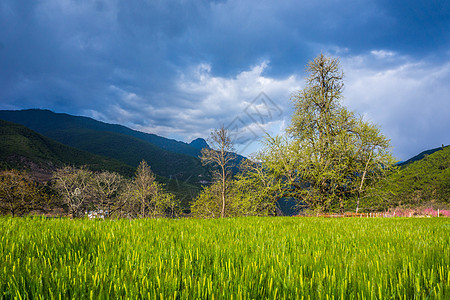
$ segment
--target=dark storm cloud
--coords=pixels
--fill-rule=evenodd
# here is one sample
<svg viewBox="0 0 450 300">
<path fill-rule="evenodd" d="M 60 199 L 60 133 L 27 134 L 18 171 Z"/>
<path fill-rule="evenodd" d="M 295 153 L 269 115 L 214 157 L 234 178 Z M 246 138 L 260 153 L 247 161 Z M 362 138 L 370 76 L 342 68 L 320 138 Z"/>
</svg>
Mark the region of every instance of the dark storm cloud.
<svg viewBox="0 0 450 300">
<path fill-rule="evenodd" d="M 406 66 L 410 72 L 415 72 L 414 64 L 421 64 L 421 70 L 433 70 L 449 61 L 450 5 L 448 1 L 213 1 L 154 1 L 134 0 L 126 1 L 56 0 L 30 1 L 5 0 L 0 3 L 0 108 L 15 109 L 37 107 L 75 114 L 82 114 L 167 136 L 185 139 L 207 135 L 209 129 L 231 121 L 240 114 L 247 104 L 262 91 L 269 92 L 285 113 L 285 117 L 278 120 L 281 127 L 289 118 L 290 107 L 289 94 L 301 86 L 304 65 L 321 51 L 342 57 L 350 70 L 369 80 L 373 71 L 385 72 Z M 395 127 L 391 111 L 376 114 L 384 118 L 374 119 Z M 425 87 L 444 84 L 442 80 L 431 81 Z M 360 105 L 354 105 L 363 114 L 370 114 Z M 348 96 L 361 95 L 354 88 Z M 444 94 L 437 102 L 441 103 L 449 94 Z M 399 89 L 405 83 L 407 79 L 399 82 Z M 406 73 L 398 72 L 399 76 L 408 77 Z M 377 89 L 383 89 L 384 80 Z M 356 103 L 354 99 L 349 99 L 349 103 Z"/>
</svg>

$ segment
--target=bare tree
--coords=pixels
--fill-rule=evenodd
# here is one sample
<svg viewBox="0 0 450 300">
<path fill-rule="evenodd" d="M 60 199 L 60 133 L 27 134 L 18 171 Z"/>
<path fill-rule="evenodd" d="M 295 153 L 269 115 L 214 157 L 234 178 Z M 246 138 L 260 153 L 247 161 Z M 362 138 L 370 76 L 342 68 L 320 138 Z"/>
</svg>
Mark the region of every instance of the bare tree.
<svg viewBox="0 0 450 300">
<path fill-rule="evenodd" d="M 220 182 L 221 196 L 221 218 L 225 217 L 226 209 L 226 202 L 227 184 L 226 182 L 230 175 L 230 170 L 232 166 L 232 161 L 236 158 L 233 152 L 233 145 L 228 131 L 222 126 L 221 128 L 213 130 L 208 141 L 211 148 L 204 148 L 201 152 L 201 160 L 204 165 L 212 164 L 216 169 L 214 173 L 216 180 Z"/>
<path fill-rule="evenodd" d="M 112 172 L 104 171 L 105 172 L 98 173 L 94 175 L 94 180 L 95 198 L 94 203 L 98 211 L 103 213 L 104 216 L 109 217 L 114 214 L 117 210 L 121 208 L 121 204 L 119 200 L 120 194 L 124 188 L 125 184 L 125 179 L 120 175 L 116 173 Z"/>
<path fill-rule="evenodd" d="M 93 176 L 92 172 L 84 168 L 79 169 L 72 167 L 65 167 L 57 170 L 54 174 L 54 189 L 61 197 L 64 204 L 66 204 L 73 217 L 79 217 L 83 215 L 83 211 L 88 204 L 88 200 L 92 199 L 93 193 L 93 184 L 92 180 Z"/>
</svg>

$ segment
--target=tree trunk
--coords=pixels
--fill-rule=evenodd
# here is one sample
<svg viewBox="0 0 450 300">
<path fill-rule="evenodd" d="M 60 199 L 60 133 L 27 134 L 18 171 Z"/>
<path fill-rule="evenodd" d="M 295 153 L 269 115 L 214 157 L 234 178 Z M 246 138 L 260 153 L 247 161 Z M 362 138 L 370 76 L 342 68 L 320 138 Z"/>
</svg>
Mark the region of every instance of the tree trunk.
<svg viewBox="0 0 450 300">
<path fill-rule="evenodd" d="M 356 209 L 356 213 L 358 213 L 360 200 L 360 197 L 362 190 L 363 185 L 367 171 L 368 166 L 372 155 L 372 152 L 370 152 L 368 160 L 366 163 L 366 164 L 361 180 L 360 186 L 359 186 L 357 202 Z"/>
<path fill-rule="evenodd" d="M 141 199 L 141 218 L 144 218 L 145 208 L 145 204 L 143 199 Z"/>
<path fill-rule="evenodd" d="M 340 211 L 341 214 L 344 214 L 344 205 L 343 198 L 341 197 L 339 197 Z"/>
<path fill-rule="evenodd" d="M 358 213 L 360 200 L 360 192 L 358 191 L 357 203 L 356 208 L 356 213 Z"/>
<path fill-rule="evenodd" d="M 225 216 L 225 178 L 225 169 L 223 165 L 222 167 L 222 204 L 221 217 L 224 218 Z"/>
</svg>

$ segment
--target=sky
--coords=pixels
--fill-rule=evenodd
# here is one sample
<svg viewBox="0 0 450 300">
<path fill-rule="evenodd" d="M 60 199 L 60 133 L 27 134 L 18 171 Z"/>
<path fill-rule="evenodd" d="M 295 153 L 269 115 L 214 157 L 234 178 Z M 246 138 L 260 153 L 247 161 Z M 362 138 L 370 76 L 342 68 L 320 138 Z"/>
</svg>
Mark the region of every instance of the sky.
<svg viewBox="0 0 450 300">
<path fill-rule="evenodd" d="M 339 58 L 345 77 L 343 105 L 381 128 L 382 133 L 391 139 L 393 155 L 400 160 L 405 160 L 424 150 L 450 144 L 450 0 L 407 0 L 340 1 L 336 0 L 274 1 L 129 0 L 125 1 L 55 0 L 26 1 L 22 0 L 1 0 L 0 5 L 0 109 L 21 109 L 38 108 L 91 117 L 104 122 L 121 124 L 131 128 L 186 142 L 199 137 L 208 138 L 210 130 L 223 125 L 232 132 L 237 152 L 246 155 L 257 150 L 265 134 L 280 134 L 289 125 L 293 110 L 291 97 L 305 85 L 305 65 L 321 53 Z"/>
</svg>

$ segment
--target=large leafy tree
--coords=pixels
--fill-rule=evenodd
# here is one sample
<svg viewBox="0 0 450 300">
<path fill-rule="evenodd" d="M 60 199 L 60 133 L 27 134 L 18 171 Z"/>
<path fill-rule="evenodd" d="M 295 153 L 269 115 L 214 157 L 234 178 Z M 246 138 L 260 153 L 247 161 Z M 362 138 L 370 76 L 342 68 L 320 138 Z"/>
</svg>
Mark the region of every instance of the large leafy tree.
<svg viewBox="0 0 450 300">
<path fill-rule="evenodd" d="M 284 136 L 269 137 L 266 142 L 266 146 L 260 155 L 263 164 L 281 185 L 278 197 L 293 197 L 297 199 L 303 204 L 316 211 L 326 211 L 338 207 L 342 212 L 349 201 L 356 199 L 355 204 L 357 210 L 361 198 L 367 190 L 368 186 L 386 173 L 392 164 L 393 159 L 389 151 L 389 140 L 381 134 L 378 127 L 358 117 L 342 105 L 343 79 L 343 73 L 339 65 L 339 60 L 321 54 L 308 64 L 306 70 L 309 75 L 306 80 L 306 86 L 292 97 L 295 109 L 291 124 Z"/>
</svg>

